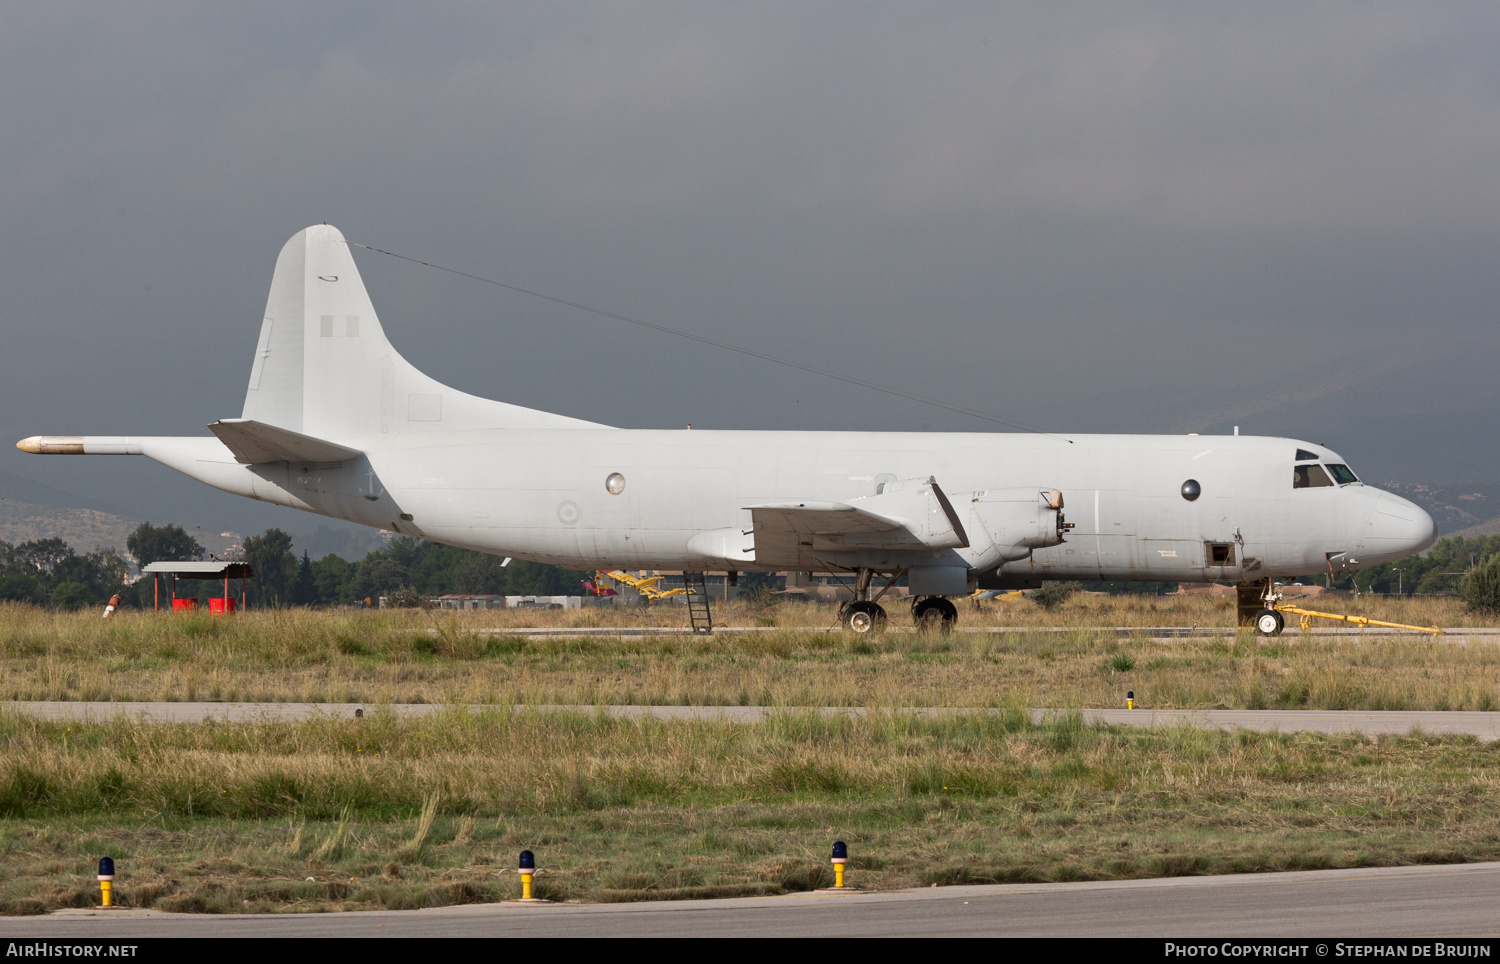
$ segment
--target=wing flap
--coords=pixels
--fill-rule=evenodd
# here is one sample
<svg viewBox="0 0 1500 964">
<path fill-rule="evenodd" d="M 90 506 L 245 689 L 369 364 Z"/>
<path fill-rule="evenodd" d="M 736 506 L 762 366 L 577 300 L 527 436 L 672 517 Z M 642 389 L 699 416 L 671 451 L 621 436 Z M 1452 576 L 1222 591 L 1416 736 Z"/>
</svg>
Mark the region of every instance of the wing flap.
<svg viewBox="0 0 1500 964">
<path fill-rule="evenodd" d="M 222 419 L 207 426 L 242 464 L 258 464 L 271 462 L 336 463 L 361 457 L 363 453 L 359 450 L 298 433 L 257 421 L 242 419 Z"/>
<path fill-rule="evenodd" d="M 755 562 L 798 568 L 817 564 L 820 559 L 834 553 L 871 550 L 926 550 L 968 547 L 967 536 L 949 500 L 933 478 L 889 483 L 881 493 L 845 502 L 808 501 L 768 503 L 744 507 L 752 514 Z"/>
</svg>

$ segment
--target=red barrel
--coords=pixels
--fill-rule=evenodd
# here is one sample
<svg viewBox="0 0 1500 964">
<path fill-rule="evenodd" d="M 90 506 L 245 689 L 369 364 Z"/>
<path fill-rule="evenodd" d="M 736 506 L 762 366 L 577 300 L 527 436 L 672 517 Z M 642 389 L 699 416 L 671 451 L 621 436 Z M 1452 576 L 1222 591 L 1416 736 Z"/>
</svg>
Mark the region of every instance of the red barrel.
<svg viewBox="0 0 1500 964">
<path fill-rule="evenodd" d="M 174 611 L 191 611 L 197 609 L 198 600 L 195 598 L 180 598 L 172 600 L 172 607 Z"/>
<path fill-rule="evenodd" d="M 209 609 L 211 614 L 216 615 L 222 615 L 226 613 L 234 613 L 236 610 L 236 600 L 232 598 L 210 598 L 209 603 Z"/>
</svg>

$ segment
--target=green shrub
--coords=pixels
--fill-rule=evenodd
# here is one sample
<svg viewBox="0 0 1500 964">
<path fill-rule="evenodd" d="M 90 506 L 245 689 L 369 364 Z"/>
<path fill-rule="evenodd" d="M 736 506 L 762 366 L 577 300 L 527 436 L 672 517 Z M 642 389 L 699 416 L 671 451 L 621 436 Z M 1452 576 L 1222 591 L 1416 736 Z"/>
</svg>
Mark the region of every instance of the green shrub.
<svg viewBox="0 0 1500 964">
<path fill-rule="evenodd" d="M 1460 583 L 1459 592 L 1470 611 L 1483 615 L 1493 615 L 1500 614 L 1500 553 L 1489 557 L 1465 574 Z"/>
<path fill-rule="evenodd" d="M 1081 584 L 1077 582 L 1045 582 L 1040 588 L 1032 592 L 1030 599 L 1045 610 L 1051 610 L 1064 602 L 1075 592 L 1081 588 Z"/>
<path fill-rule="evenodd" d="M 410 587 L 402 587 L 388 594 L 386 598 L 386 604 L 393 608 L 430 608 L 430 604 L 427 598 L 415 589 Z"/>
</svg>

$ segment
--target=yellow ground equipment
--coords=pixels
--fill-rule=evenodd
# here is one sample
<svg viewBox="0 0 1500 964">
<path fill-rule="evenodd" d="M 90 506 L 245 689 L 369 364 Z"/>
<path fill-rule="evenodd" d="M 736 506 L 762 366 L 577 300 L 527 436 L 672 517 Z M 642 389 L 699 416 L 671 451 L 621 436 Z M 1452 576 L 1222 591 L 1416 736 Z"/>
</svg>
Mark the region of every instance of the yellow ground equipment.
<svg viewBox="0 0 1500 964">
<path fill-rule="evenodd" d="M 1274 608 L 1276 612 L 1294 614 L 1300 616 L 1300 628 L 1305 631 L 1309 630 L 1313 617 L 1347 622 L 1362 627 L 1384 627 L 1438 635 L 1444 634 L 1439 627 L 1427 627 L 1383 621 L 1357 616 L 1322 612 L 1278 604 Z"/>
<path fill-rule="evenodd" d="M 1377 620 L 1359 616 L 1324 612 L 1283 604 L 1279 585 L 1273 582 L 1267 589 L 1263 598 L 1265 607 L 1255 616 L 1254 625 L 1259 634 L 1267 636 L 1279 635 L 1284 625 L 1283 614 L 1299 615 L 1300 628 L 1305 632 L 1310 630 L 1313 617 L 1344 622 L 1361 627 L 1382 627 L 1436 635 L 1443 635 L 1443 630 L 1434 626 L 1427 627 Z"/>
<path fill-rule="evenodd" d="M 595 577 L 605 577 L 635 589 L 646 599 L 653 602 L 662 599 L 687 594 L 688 590 L 686 586 L 663 590 L 660 585 L 665 576 L 638 577 L 619 570 L 613 571 L 599 571 Z"/>
<path fill-rule="evenodd" d="M 996 600 L 1006 602 L 1022 599 L 1024 594 L 1022 590 L 1005 591 L 1001 590 L 977 590 L 969 595 L 976 601 Z"/>
</svg>

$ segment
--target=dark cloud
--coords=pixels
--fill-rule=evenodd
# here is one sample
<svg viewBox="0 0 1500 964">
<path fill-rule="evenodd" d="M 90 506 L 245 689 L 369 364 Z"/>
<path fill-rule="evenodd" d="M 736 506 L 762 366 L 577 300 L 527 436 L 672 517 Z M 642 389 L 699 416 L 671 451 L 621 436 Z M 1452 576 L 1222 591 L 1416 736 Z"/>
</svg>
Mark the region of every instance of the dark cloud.
<svg viewBox="0 0 1500 964">
<path fill-rule="evenodd" d="M 1494 312 L 1500 297 L 1500 77 L 1493 69 L 1500 17 L 1494 5 L 799 5 L 189 5 L 9 5 L 0 39 L 0 305 L 8 349 L 0 358 L 0 423 L 16 437 L 42 432 L 196 434 L 209 419 L 238 413 L 272 261 L 283 240 L 304 225 L 327 219 L 353 238 L 1061 430 L 1178 431 L 1189 425 L 1287 435 L 1321 428 L 1369 473 L 1410 478 L 1500 477 L 1500 457 L 1480 434 L 1500 416 Z M 360 262 L 392 340 L 418 365 L 466 390 L 619 424 L 986 430 L 986 423 L 746 360 L 362 252 Z M 9 456 L 0 468 L 153 513 L 249 525 L 311 521 L 214 494 L 150 464 Z"/>
</svg>

